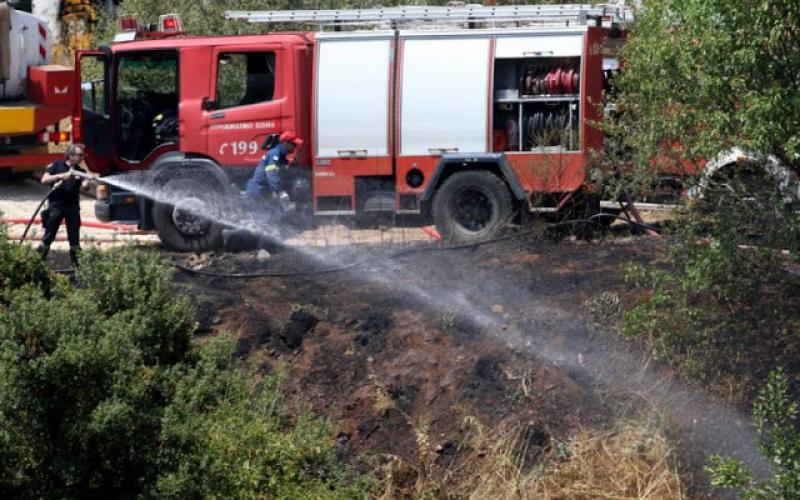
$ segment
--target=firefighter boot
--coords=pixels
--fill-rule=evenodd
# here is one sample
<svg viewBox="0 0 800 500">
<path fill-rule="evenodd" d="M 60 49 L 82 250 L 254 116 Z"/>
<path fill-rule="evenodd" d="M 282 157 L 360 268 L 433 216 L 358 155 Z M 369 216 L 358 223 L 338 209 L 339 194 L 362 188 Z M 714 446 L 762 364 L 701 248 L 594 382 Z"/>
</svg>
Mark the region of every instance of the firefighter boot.
<svg viewBox="0 0 800 500">
<path fill-rule="evenodd" d="M 295 205 L 291 200 L 289 194 L 284 191 L 280 191 L 278 194 L 278 201 L 281 208 L 284 213 L 294 211 Z"/>
<path fill-rule="evenodd" d="M 49 246 L 40 243 L 36 248 L 37 253 L 38 253 L 43 261 L 46 260 L 47 257 L 49 253 Z"/>
<path fill-rule="evenodd" d="M 79 262 L 80 258 L 80 254 L 81 250 L 79 246 L 72 246 L 69 250 L 70 259 L 74 268 L 78 268 L 80 264 Z"/>
</svg>

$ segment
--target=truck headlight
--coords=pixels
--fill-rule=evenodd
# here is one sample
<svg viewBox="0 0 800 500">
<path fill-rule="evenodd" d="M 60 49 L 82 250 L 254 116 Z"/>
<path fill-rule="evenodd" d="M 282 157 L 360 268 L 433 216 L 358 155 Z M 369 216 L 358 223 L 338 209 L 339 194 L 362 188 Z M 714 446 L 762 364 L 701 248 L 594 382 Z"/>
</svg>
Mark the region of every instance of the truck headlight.
<svg viewBox="0 0 800 500">
<path fill-rule="evenodd" d="M 109 197 L 109 189 L 107 185 L 105 185 L 101 184 L 96 187 L 96 199 L 99 200 L 107 200 Z"/>
</svg>

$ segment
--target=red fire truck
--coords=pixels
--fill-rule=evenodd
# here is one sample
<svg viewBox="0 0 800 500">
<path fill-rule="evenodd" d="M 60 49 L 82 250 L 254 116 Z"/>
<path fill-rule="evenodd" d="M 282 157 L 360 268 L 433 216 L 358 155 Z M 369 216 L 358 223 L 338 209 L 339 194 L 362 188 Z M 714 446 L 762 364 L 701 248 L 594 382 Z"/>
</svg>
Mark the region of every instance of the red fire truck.
<svg viewBox="0 0 800 500">
<path fill-rule="evenodd" d="M 104 173 L 143 170 L 167 191 L 190 193 L 165 201 L 113 189 L 102 190 L 96 213 L 100 219 L 135 221 L 143 228 L 155 228 L 166 245 L 183 251 L 212 248 L 221 242 L 221 229 L 210 220 L 199 224 L 189 209 L 194 199 L 211 192 L 236 194 L 263 154 L 261 147 L 267 137 L 291 129 L 307 142 L 299 153 L 289 192 L 295 201 L 307 196 L 315 216 L 356 216 L 373 213 L 412 214 L 432 220 L 445 238 L 462 243 L 494 236 L 514 214 L 523 218 L 534 212 L 554 212 L 566 207 L 584 185 L 591 150 L 602 147 L 603 136 L 591 123 L 601 118 L 604 82 L 617 65 L 615 57 L 630 12 L 622 6 L 531 5 L 508 7 L 411 7 L 344 11 L 228 12 L 227 17 L 254 22 L 321 23 L 319 32 L 285 32 L 251 36 L 163 37 L 164 31 L 180 32 L 180 21 L 170 16 L 161 19 L 161 32 L 141 40 L 141 27 L 128 19 L 127 41 L 78 54 L 76 63 L 82 94 L 74 113 L 76 139 L 87 144 L 90 167 Z M 366 24 L 372 29 L 351 29 Z"/>
</svg>

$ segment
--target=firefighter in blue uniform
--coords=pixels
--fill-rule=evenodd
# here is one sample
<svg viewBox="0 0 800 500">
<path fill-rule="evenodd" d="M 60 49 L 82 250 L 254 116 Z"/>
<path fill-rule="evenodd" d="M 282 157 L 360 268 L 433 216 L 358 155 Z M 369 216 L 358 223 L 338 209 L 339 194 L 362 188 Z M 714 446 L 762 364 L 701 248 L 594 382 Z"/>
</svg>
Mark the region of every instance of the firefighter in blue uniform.
<svg viewBox="0 0 800 500">
<path fill-rule="evenodd" d="M 264 203 L 274 203 L 276 198 L 281 211 L 285 211 L 285 206 L 289 200 L 288 194 L 282 190 L 281 183 L 282 176 L 285 172 L 288 164 L 287 156 L 302 145 L 303 141 L 292 131 L 284 131 L 279 138 L 279 144 L 268 151 L 263 157 L 255 169 L 252 176 L 248 181 L 245 187 L 245 194 L 255 208 L 261 208 Z"/>
</svg>

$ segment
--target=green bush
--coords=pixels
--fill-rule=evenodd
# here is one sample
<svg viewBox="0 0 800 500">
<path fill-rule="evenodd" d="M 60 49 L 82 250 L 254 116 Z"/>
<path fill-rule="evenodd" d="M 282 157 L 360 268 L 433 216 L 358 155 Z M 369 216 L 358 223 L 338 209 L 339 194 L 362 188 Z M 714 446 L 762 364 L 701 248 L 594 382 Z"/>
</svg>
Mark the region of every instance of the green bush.
<svg viewBox="0 0 800 500">
<path fill-rule="evenodd" d="M 77 280 L 82 285 L 48 297 L 44 291 L 50 278 L 24 280 L 17 275 L 0 277 L 6 283 L 11 278 L 25 283 L 18 290 L 4 294 L 5 305 L 0 311 L 0 495 L 4 498 L 172 498 L 363 497 L 363 484 L 348 481 L 335 458 L 327 426 L 306 414 L 293 418 L 283 415 L 275 379 L 254 387 L 233 355 L 234 341 L 224 336 L 201 348 L 190 343 L 194 329 L 191 306 L 172 286 L 172 269 L 153 254 L 125 250 L 108 252 L 86 251 Z M 37 269 L 38 255 L 9 247 L 7 240 L 0 238 L 0 255 L 18 253 L 23 269 Z"/>
<path fill-rule="evenodd" d="M 786 270 L 789 261 L 773 246 L 779 244 L 779 235 L 765 235 L 759 246 L 753 246 L 743 229 L 740 209 L 706 214 L 700 206 L 683 209 L 666 243 L 667 261 L 658 267 L 628 266 L 625 271 L 628 284 L 639 290 L 636 297 L 623 314 L 622 331 L 626 336 L 644 341 L 656 359 L 678 368 L 685 378 L 707 382 L 722 382 L 721 386 L 737 386 L 739 393 L 727 395 L 752 399 L 767 373 L 759 367 L 773 363 L 782 356 L 790 357 L 800 349 L 800 338 L 785 333 L 797 330 L 800 320 L 797 298 L 800 287 Z M 800 223 L 787 220 L 785 229 L 800 228 Z"/>
<path fill-rule="evenodd" d="M 173 403 L 165 410 L 161 435 L 166 450 L 161 457 L 161 464 L 169 472 L 160 476 L 156 485 L 150 492 L 154 497 L 185 498 L 208 497 L 209 493 L 222 498 L 355 498 L 363 496 L 359 486 L 342 486 L 342 473 L 331 466 L 335 461 L 327 427 L 305 414 L 293 419 L 284 418 L 278 414 L 279 396 L 275 388 L 275 378 L 267 380 L 254 398 L 241 371 L 232 366 L 233 342 L 223 341 L 204 349 L 196 365 L 184 371 L 176 387 Z"/>
<path fill-rule="evenodd" d="M 130 251 L 116 251 L 102 255 L 96 250 L 89 250 L 84 257 L 90 265 L 81 267 L 78 277 L 82 287 L 94 297 L 102 314 L 109 317 L 115 317 L 136 327 L 134 337 L 139 345 L 148 346 L 143 353 L 148 362 L 174 362 L 185 356 L 195 326 L 188 299 L 175 294 L 172 282 L 175 271 L 154 252 Z"/>
<path fill-rule="evenodd" d="M 655 269 L 647 269 L 637 264 L 626 267 L 626 277 L 629 283 L 650 290 L 637 303 L 623 312 L 622 332 L 626 337 L 646 342 L 650 353 L 655 360 L 676 366 L 685 378 L 702 381 L 709 380 L 713 375 L 713 360 L 706 355 L 710 350 L 717 351 L 721 349 L 716 340 L 717 329 L 726 327 L 724 322 L 715 321 L 713 310 L 681 289 L 678 275 Z"/>
<path fill-rule="evenodd" d="M 800 287 L 786 271 L 788 262 L 781 251 L 788 250 L 796 264 L 800 243 L 800 201 L 796 198 L 798 181 L 773 170 L 771 158 L 796 173 L 800 171 L 800 108 L 792 84 L 800 53 L 800 3 L 793 0 L 762 0 L 756 6 L 747 1 L 663 0 L 639 9 L 618 58 L 625 61 L 624 69 L 614 80 L 614 106 L 600 125 L 606 133 L 603 151 L 595 152 L 593 177 L 613 198 L 626 193 L 639 200 L 662 194 L 653 187 L 680 184 L 686 188 L 698 181 L 703 190 L 680 215 L 666 244 L 671 251 L 665 267 L 657 272 L 637 274 L 639 292 L 623 317 L 625 334 L 645 341 L 653 354 L 690 377 L 718 381 L 728 396 L 751 400 L 766 378 L 765 366 L 795 357 L 800 350 L 798 294 Z M 753 159 L 703 173 L 709 162 L 735 147 L 754 153 Z"/>
<path fill-rule="evenodd" d="M 46 294 L 50 294 L 52 284 L 51 276 L 41 259 L 35 258 L 36 254 L 30 246 L 13 244 L 8 240 L 7 231 L 7 226 L 0 224 L 0 306 L 6 304 L 10 293 L 26 284 L 30 283 L 41 289 Z"/>
<path fill-rule="evenodd" d="M 710 296 L 720 301 L 733 303 L 754 300 L 760 287 L 780 278 L 782 263 L 772 248 L 773 240 L 765 241 L 758 247 L 753 247 L 744 232 L 741 223 L 741 211 L 736 210 L 704 216 L 692 208 L 680 214 L 671 248 L 671 261 L 679 271 L 678 281 L 682 290 L 689 294 L 701 294 Z M 800 219 L 796 224 L 800 228 Z"/>
<path fill-rule="evenodd" d="M 733 489 L 739 497 L 747 499 L 793 499 L 800 498 L 800 431 L 797 420 L 800 413 L 797 402 L 792 400 L 789 391 L 788 377 L 781 369 L 771 371 L 767 385 L 762 388 L 754 406 L 754 419 L 759 435 L 759 450 L 762 456 L 767 459 L 773 468 L 774 474 L 770 479 L 762 481 L 755 480 L 750 469 L 740 461 L 715 455 L 711 457 L 712 464 L 708 469 L 712 476 L 712 484 L 717 487 Z"/>
<path fill-rule="evenodd" d="M 732 146 L 774 156 L 796 171 L 800 165 L 800 108 L 797 104 L 796 77 L 800 52 L 800 4 L 794 0 L 761 0 L 756 4 L 746 0 L 710 1 L 706 0 L 661 0 L 648 2 L 637 14 L 618 59 L 625 61 L 624 71 L 614 80 L 617 91 L 615 119 L 606 123 L 614 143 L 606 171 L 599 174 L 603 178 L 618 177 L 626 191 L 641 195 L 646 193 L 655 179 L 654 163 L 690 173 Z M 621 158 L 626 166 L 623 170 L 612 160 Z"/>
</svg>

